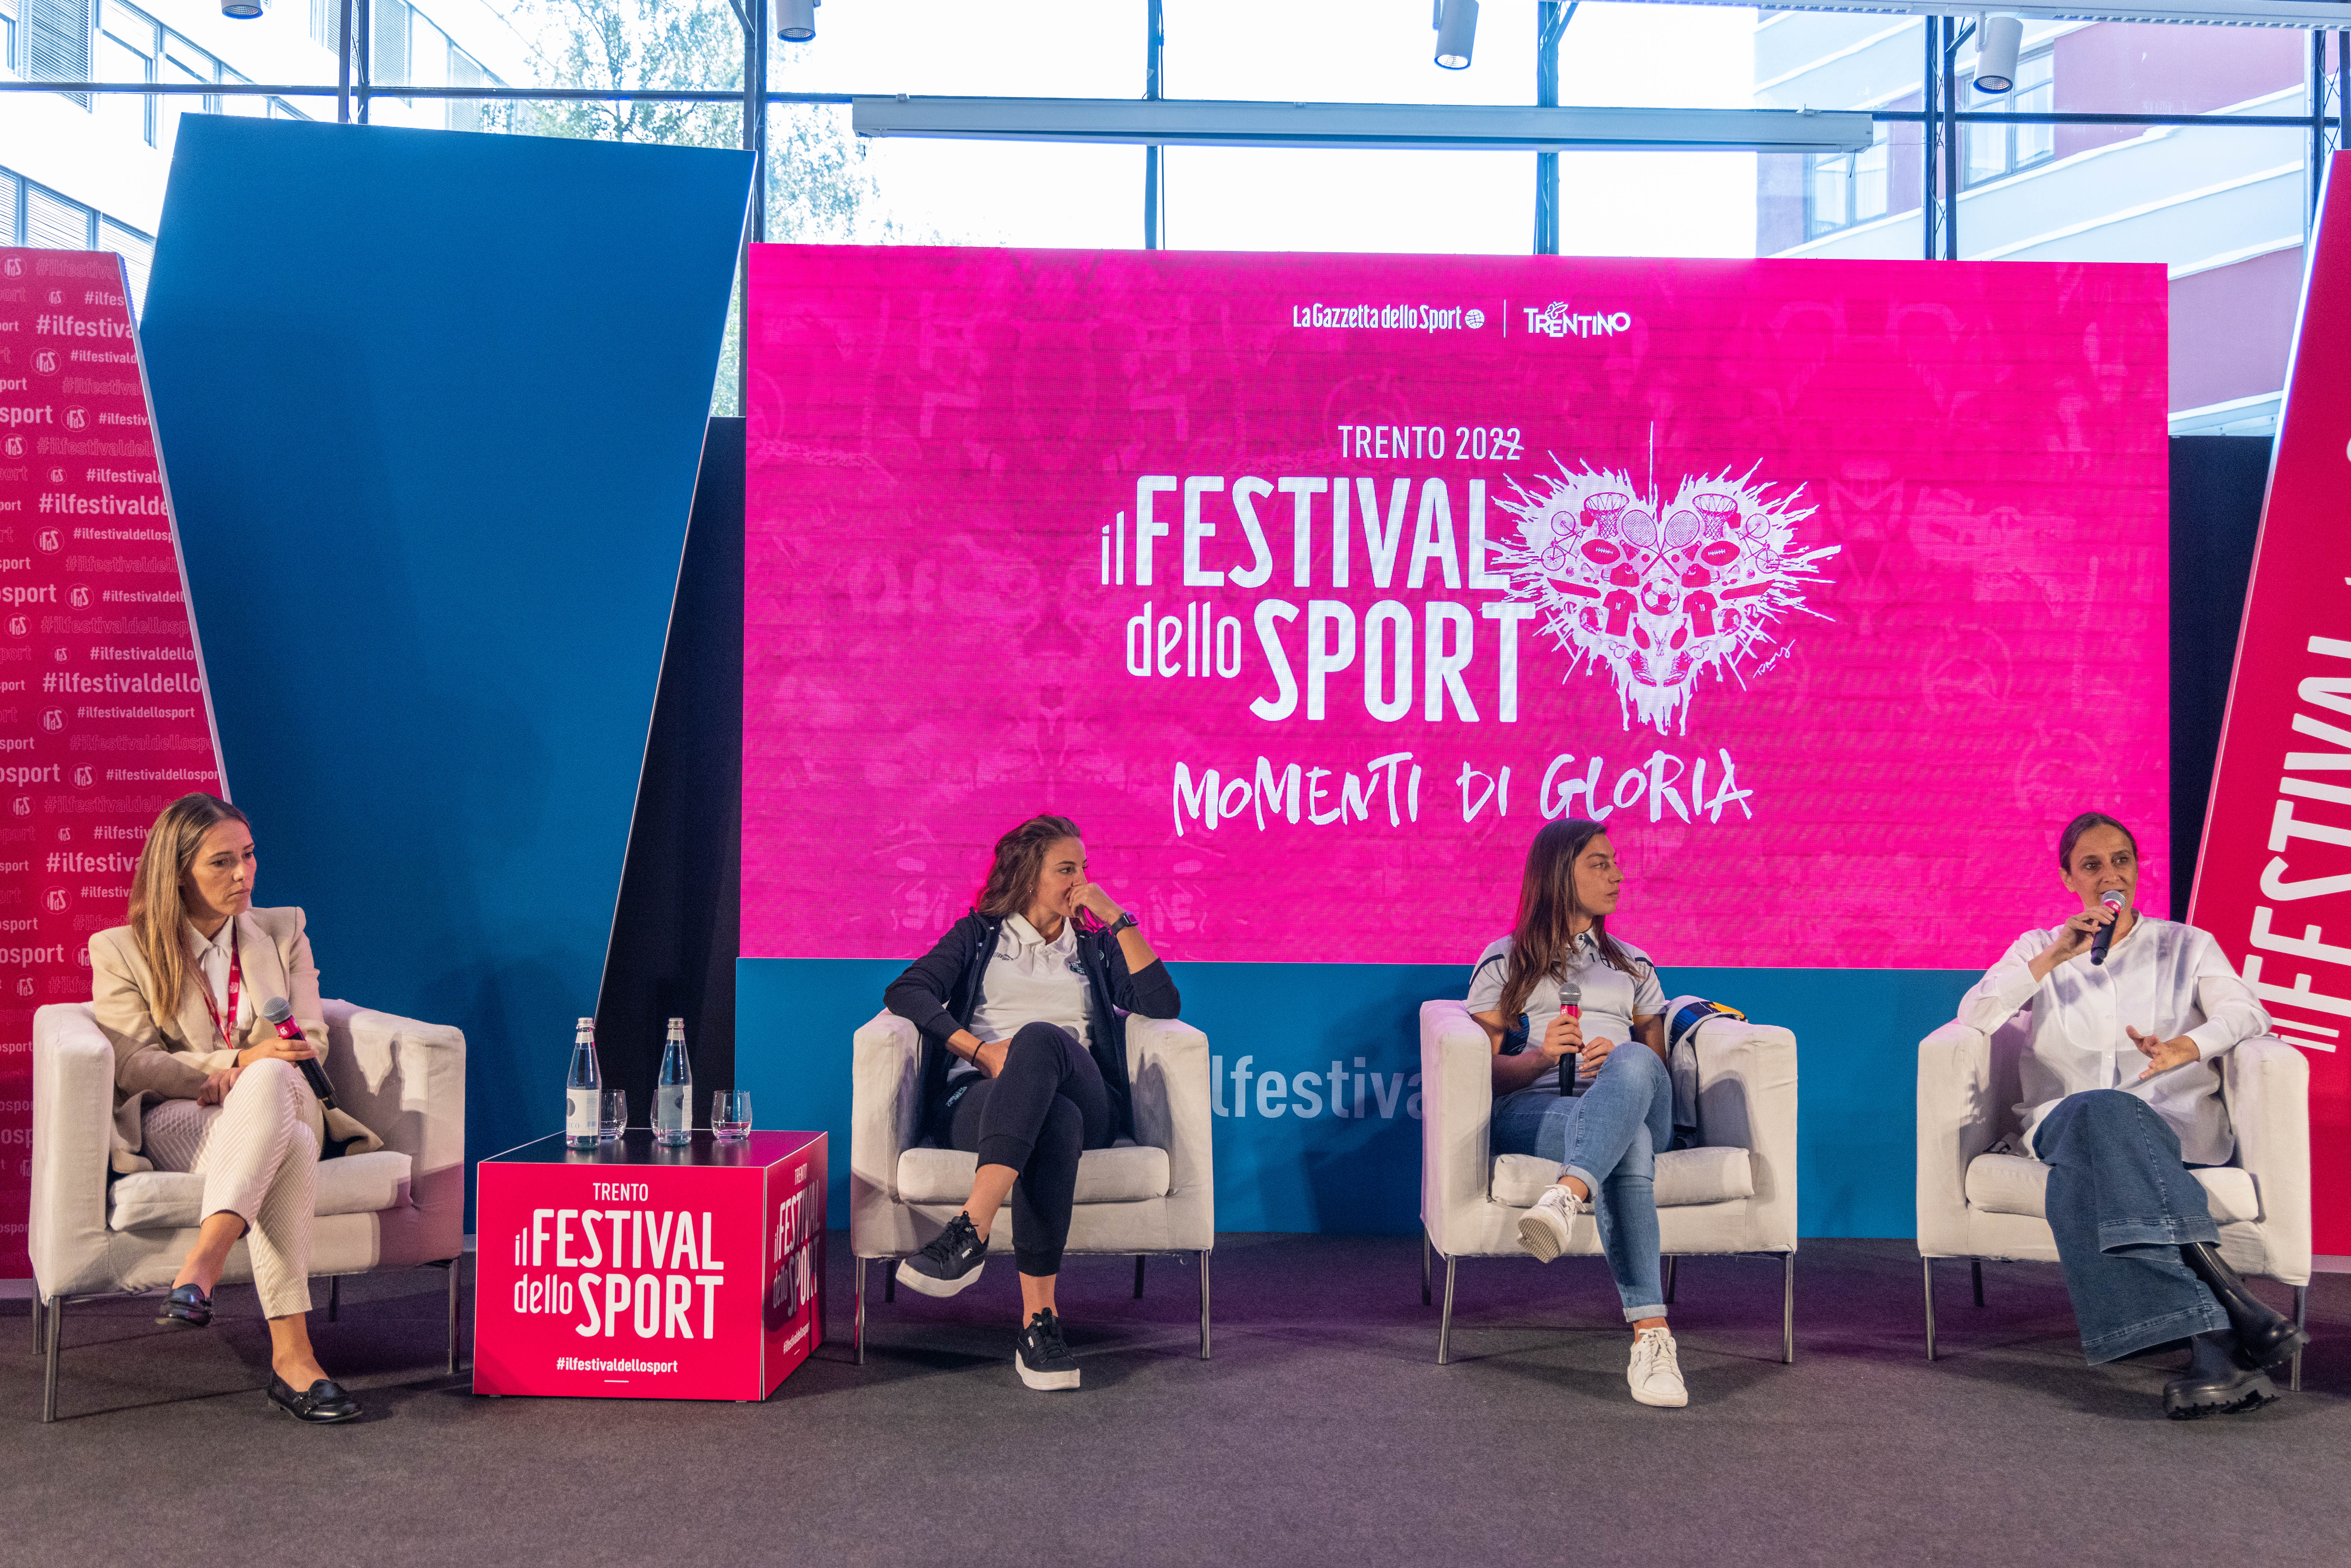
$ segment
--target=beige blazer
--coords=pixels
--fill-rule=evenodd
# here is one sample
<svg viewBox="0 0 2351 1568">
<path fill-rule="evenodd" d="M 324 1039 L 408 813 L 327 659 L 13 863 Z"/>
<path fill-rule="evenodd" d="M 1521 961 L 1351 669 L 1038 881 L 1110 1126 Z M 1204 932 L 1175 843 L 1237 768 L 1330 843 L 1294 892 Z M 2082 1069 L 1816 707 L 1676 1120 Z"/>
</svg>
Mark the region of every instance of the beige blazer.
<svg viewBox="0 0 2351 1568">
<path fill-rule="evenodd" d="M 235 1065 L 235 1052 L 221 1043 L 197 985 L 191 985 L 172 1009 L 158 1007 L 155 983 L 128 925 L 98 932 L 88 942 L 97 1021 L 112 1044 L 116 1062 L 113 1166 L 120 1174 L 153 1168 L 142 1155 L 141 1115 L 148 1105 L 166 1099 L 195 1099 L 209 1074 Z M 324 1061 L 329 1047 L 316 969 L 301 908 L 251 908 L 237 917 L 238 948 L 245 989 L 254 1001 L 253 1017 L 236 1035 L 239 1050 L 275 1039 L 275 1028 L 259 1016 L 261 1004 L 280 995 L 291 1003 L 293 1018 Z M 340 1111 L 327 1112 L 306 1092 L 306 1120 L 317 1138 L 355 1139 L 345 1152 L 363 1154 L 383 1146 L 380 1137 Z"/>
</svg>

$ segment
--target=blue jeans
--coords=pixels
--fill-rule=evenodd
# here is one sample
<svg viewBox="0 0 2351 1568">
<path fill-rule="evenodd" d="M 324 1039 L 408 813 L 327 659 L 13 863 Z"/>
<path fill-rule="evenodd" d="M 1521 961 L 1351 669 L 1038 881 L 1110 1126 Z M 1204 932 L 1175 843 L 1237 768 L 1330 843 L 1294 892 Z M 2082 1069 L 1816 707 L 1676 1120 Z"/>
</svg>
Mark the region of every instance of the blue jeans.
<svg viewBox="0 0 2351 1568">
<path fill-rule="evenodd" d="M 2228 1318 L 2210 1291 L 2179 1258 L 2180 1245 L 2219 1240 L 2203 1186 L 2184 1165 L 2179 1136 L 2146 1102 L 2117 1089 L 2067 1095 L 2049 1113 L 2033 1133 L 2035 1154 L 2051 1167 L 2045 1206 L 2088 1364 L 2101 1364 L 2167 1342 L 2229 1326 Z"/>
<path fill-rule="evenodd" d="M 1626 1041 L 1614 1049 L 1590 1086 L 1578 1097 L 1562 1097 L 1553 1089 L 1522 1090 L 1498 1100 L 1492 1113 L 1491 1141 L 1495 1153 L 1533 1155 L 1559 1162 L 1592 1193 L 1601 1246 L 1619 1291 L 1627 1322 L 1665 1315 L 1654 1180 L 1655 1156 L 1670 1147 L 1673 1095 L 1669 1073 L 1660 1058 L 1637 1041 Z"/>
</svg>

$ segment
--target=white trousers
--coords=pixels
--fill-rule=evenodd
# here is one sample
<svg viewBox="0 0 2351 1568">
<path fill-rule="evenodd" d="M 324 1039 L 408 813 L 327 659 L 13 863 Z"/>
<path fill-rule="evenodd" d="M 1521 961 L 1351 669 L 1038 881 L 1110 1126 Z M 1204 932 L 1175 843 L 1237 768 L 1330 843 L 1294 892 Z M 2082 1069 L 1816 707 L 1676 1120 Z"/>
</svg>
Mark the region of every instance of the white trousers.
<svg viewBox="0 0 2351 1568">
<path fill-rule="evenodd" d="M 158 1169 L 195 1173 L 205 1176 L 202 1217 L 231 1212 L 246 1221 L 256 1288 L 266 1317 L 277 1318 L 306 1312 L 311 1305 L 308 1273 L 319 1145 L 303 1115 L 307 1089 L 297 1068 L 283 1060 L 266 1059 L 246 1066 L 221 1105 L 202 1106 L 193 1100 L 167 1100 L 149 1108 L 142 1117 L 143 1151 Z"/>
</svg>

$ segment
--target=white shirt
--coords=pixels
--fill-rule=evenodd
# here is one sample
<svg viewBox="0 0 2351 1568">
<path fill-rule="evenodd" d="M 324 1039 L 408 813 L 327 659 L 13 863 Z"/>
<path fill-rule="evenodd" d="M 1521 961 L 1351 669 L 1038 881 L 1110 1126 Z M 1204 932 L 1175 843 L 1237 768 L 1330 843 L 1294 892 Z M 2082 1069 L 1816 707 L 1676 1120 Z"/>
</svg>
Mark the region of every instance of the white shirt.
<svg viewBox="0 0 2351 1568">
<path fill-rule="evenodd" d="M 201 981 L 212 998 L 214 1014 L 224 1014 L 227 1004 L 227 988 L 231 967 L 231 949 L 237 924 L 234 918 L 225 921 L 214 937 L 208 939 L 191 923 L 188 929 Z M 239 1026 L 249 1023 L 255 1014 L 250 986 L 241 984 L 236 1018 L 226 1020 L 233 1036 Z M 211 1049 L 225 1049 L 216 1038 Z"/>
<path fill-rule="evenodd" d="M 1560 980 L 1571 977 L 1581 987 L 1580 1020 L 1585 1040 L 1606 1039 L 1621 1045 L 1634 1040 L 1634 1019 L 1663 1015 L 1665 1002 L 1653 962 L 1639 949 L 1619 939 L 1616 945 L 1633 963 L 1637 975 L 1628 975 L 1606 963 L 1591 931 L 1581 932 L 1562 974 L 1539 979 L 1523 1004 L 1529 1025 L 1529 1049 L 1540 1048 L 1551 1021 L 1562 1012 Z M 1488 946 L 1478 961 L 1465 1005 L 1471 1013 L 1494 1012 L 1500 1005 L 1513 939 L 1506 935 Z M 1558 1068 L 1551 1066 L 1527 1087 L 1558 1092 Z M 1504 1019 L 1506 1030 L 1515 1020 Z"/>
<path fill-rule="evenodd" d="M 1060 1025 L 1081 1044 L 1091 1044 L 1088 984 L 1078 956 L 1076 925 L 1066 919 L 1056 940 L 1048 943 L 1024 915 L 1013 915 L 1003 923 L 995 954 L 984 974 L 981 998 L 967 1029 L 983 1044 L 1007 1040 L 1029 1022 Z M 977 1071 L 977 1066 L 959 1059 L 950 1067 L 950 1079 Z"/>
<path fill-rule="evenodd" d="M 2241 1041 L 2269 1032 L 2270 1018 L 2210 935 L 2181 924 L 2140 915 L 2128 934 L 2113 944 L 2104 966 L 2093 966 L 2085 956 L 2064 962 L 2035 983 L 2028 965 L 2054 942 L 2063 927 L 2025 932 L 1961 1001 L 1959 1021 L 1990 1034 L 2023 1009 L 2031 1012 L 2029 1046 L 2019 1065 L 2023 1101 L 2016 1106 L 2027 1146 L 2043 1116 L 2069 1093 L 2116 1088 L 2147 1101 L 2179 1135 L 2186 1162 L 2200 1165 L 2224 1164 L 2233 1152 L 2233 1134 L 2211 1060 Z M 2125 1031 L 2127 1025 L 2163 1040 L 2184 1035 L 2195 1042 L 2199 1059 L 2140 1082 L 2147 1061 Z"/>
</svg>

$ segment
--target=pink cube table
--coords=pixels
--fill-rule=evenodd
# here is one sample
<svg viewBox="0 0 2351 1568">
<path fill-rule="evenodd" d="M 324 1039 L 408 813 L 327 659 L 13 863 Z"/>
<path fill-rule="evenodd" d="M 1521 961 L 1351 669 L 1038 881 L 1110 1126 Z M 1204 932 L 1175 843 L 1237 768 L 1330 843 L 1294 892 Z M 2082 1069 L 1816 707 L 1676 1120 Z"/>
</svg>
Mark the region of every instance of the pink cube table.
<svg viewBox="0 0 2351 1568">
<path fill-rule="evenodd" d="M 554 1134 L 479 1162 L 474 1389 L 478 1395 L 758 1400 L 769 1395 L 822 1339 L 827 1137 L 822 1132 L 758 1132 L 728 1144 L 698 1131 L 685 1146 L 660 1147 L 647 1129 L 631 1129 L 618 1140 L 575 1151 Z"/>
</svg>

